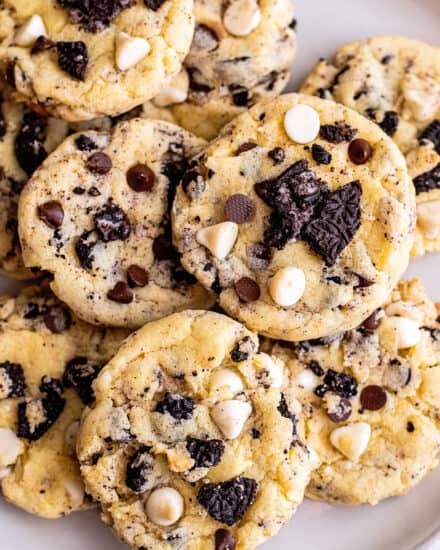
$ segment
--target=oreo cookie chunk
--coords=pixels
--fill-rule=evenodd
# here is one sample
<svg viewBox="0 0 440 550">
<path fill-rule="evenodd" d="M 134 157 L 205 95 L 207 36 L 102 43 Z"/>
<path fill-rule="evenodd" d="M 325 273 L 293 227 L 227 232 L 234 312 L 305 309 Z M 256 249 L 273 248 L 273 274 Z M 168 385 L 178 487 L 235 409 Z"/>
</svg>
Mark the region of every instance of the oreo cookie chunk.
<svg viewBox="0 0 440 550">
<path fill-rule="evenodd" d="M 294 394 L 303 407 L 306 418 L 307 445 L 315 451 L 320 460 L 308 486 L 307 493 L 311 498 L 342 504 L 375 504 L 384 499 L 405 493 L 419 483 L 439 462 L 437 450 L 440 440 L 440 427 L 437 416 L 440 399 L 438 382 L 440 375 L 440 341 L 436 336 L 439 331 L 436 307 L 429 299 L 420 280 L 401 281 L 391 294 L 391 298 L 378 310 L 373 319 L 331 341 L 310 342 L 287 347 L 278 343 L 269 347 L 269 352 L 289 365 L 291 371 Z"/>
<path fill-rule="evenodd" d="M 1 490 L 7 500 L 30 513 L 46 518 L 57 518 L 89 506 L 90 502 L 85 493 L 75 454 L 76 435 L 85 401 L 89 404 L 93 401 L 92 376 L 85 374 L 86 365 L 104 364 L 116 350 L 127 332 L 94 328 L 80 321 L 70 314 L 68 324 L 52 320 L 61 318 L 61 312 L 68 311 L 52 294 L 29 286 L 17 298 L 0 297 L 0 405 L 2 412 L 0 423 L 0 468 L 2 472 Z M 77 387 L 71 390 L 74 381 Z M 65 372 L 66 362 L 69 368 Z"/>
<path fill-rule="evenodd" d="M 133 548 L 139 549 L 160 547 L 165 540 L 196 548 L 240 547 L 254 548 L 272 535 L 290 518 L 301 501 L 311 468 L 309 453 L 303 442 L 304 437 L 300 406 L 293 397 L 287 369 L 283 363 L 260 351 L 257 335 L 224 315 L 212 312 L 185 311 L 148 324 L 124 344 L 118 353 L 98 376 L 94 384 L 96 400 L 84 416 L 78 440 L 78 455 L 87 491 L 103 506 L 103 515 L 119 537 Z M 121 426 L 131 435 L 128 440 L 115 440 Z"/>
<path fill-rule="evenodd" d="M 174 209 L 174 240 L 182 256 L 182 263 L 206 288 L 214 289 L 224 310 L 257 332 L 269 337 L 297 341 L 322 338 L 348 330 L 361 323 L 377 309 L 407 266 L 414 225 L 415 197 L 404 159 L 391 139 L 375 124 L 349 109 L 308 96 L 291 94 L 263 101 L 238 118 L 223 136 L 211 144 L 191 168 L 192 185 L 178 187 Z"/>
<path fill-rule="evenodd" d="M 405 156 L 417 197 L 417 220 L 415 242 L 412 254 L 418 256 L 428 252 L 440 250 L 440 49 L 423 42 L 407 38 L 382 36 L 347 44 L 340 48 L 331 62 L 320 60 L 302 85 L 302 92 L 338 102 L 353 108 L 376 123 L 388 136 L 392 137 Z M 352 153 L 360 163 L 365 156 L 370 157 L 372 152 L 358 143 L 352 147 Z"/>
<path fill-rule="evenodd" d="M 190 160 L 204 146 L 204 141 L 169 123 L 135 118 L 119 122 L 109 131 L 84 131 L 65 140 L 25 188 L 19 213 L 21 237 L 26 265 L 47 270 L 53 274 L 52 289 L 77 315 L 90 323 L 111 326 L 138 327 L 149 321 L 180 310 L 209 308 L 213 302 L 211 295 L 180 265 L 180 255 L 172 243 L 171 224 L 171 210 L 176 189 L 190 165 Z"/>
</svg>

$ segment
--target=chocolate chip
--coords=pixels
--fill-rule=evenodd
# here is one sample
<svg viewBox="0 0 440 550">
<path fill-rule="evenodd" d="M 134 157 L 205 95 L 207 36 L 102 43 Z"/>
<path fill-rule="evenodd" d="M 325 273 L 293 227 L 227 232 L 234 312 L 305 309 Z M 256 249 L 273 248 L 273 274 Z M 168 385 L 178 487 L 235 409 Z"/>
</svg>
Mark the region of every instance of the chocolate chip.
<svg viewBox="0 0 440 550">
<path fill-rule="evenodd" d="M 96 186 L 92 186 L 88 191 L 88 195 L 94 197 L 100 196 L 102 194 Z"/>
<path fill-rule="evenodd" d="M 252 142 L 245 142 L 238 147 L 236 154 L 239 155 L 242 153 L 249 151 L 257 147 L 258 146 L 256 143 Z"/>
<path fill-rule="evenodd" d="M 233 535 L 228 530 L 224 529 L 218 529 L 215 533 L 215 550 L 235 550 L 236 546 L 236 541 Z"/>
<path fill-rule="evenodd" d="M 256 281 L 248 277 L 243 277 L 234 284 L 235 291 L 241 302 L 247 303 L 255 301 L 259 299 L 261 293 L 260 288 Z"/>
<path fill-rule="evenodd" d="M 51 307 L 45 314 L 43 320 L 46 326 L 52 333 L 59 334 L 69 329 L 72 323 L 72 318 L 69 310 L 64 307 Z"/>
<path fill-rule="evenodd" d="M 159 10 L 162 5 L 166 0 L 144 0 L 144 5 L 145 3 L 146 7 L 156 12 L 157 11 Z"/>
<path fill-rule="evenodd" d="M 335 423 L 343 422 L 347 420 L 350 416 L 352 412 L 352 406 L 350 401 L 346 398 L 341 398 L 338 402 L 336 406 L 331 411 L 327 411 L 327 415 L 330 420 Z"/>
<path fill-rule="evenodd" d="M 384 65 L 388 65 L 393 58 L 395 56 L 391 55 L 386 55 L 382 57 L 381 62 Z"/>
<path fill-rule="evenodd" d="M 368 330 L 375 330 L 380 326 L 382 318 L 381 310 L 377 310 L 374 312 L 363 322 L 362 327 Z"/>
<path fill-rule="evenodd" d="M 317 144 L 313 144 L 312 147 L 312 158 L 319 164 L 327 165 L 331 163 L 332 157 L 332 155 L 321 146 Z"/>
<path fill-rule="evenodd" d="M 399 122 L 399 117 L 396 111 L 387 111 L 382 121 L 378 124 L 384 132 L 391 137 L 395 134 L 398 128 Z"/>
<path fill-rule="evenodd" d="M 255 243 L 247 247 L 247 255 L 249 266 L 252 269 L 261 270 L 268 269 L 272 261 L 273 257 L 273 253 L 271 248 L 262 243 Z"/>
<path fill-rule="evenodd" d="M 84 81 L 85 79 L 86 72 L 89 59 L 87 45 L 81 41 L 77 41 L 75 42 L 57 42 L 58 62 L 60 68 L 78 80 Z"/>
<path fill-rule="evenodd" d="M 440 189 L 440 163 L 438 163 L 433 169 L 414 178 L 413 182 L 416 190 L 416 194 L 430 191 L 434 189 Z"/>
<path fill-rule="evenodd" d="M 239 91 L 233 91 L 232 94 L 232 99 L 234 104 L 239 107 L 247 107 L 250 99 L 249 95 L 249 91 L 247 89 L 243 89 Z"/>
<path fill-rule="evenodd" d="M 112 161 L 110 157 L 106 154 L 102 152 L 97 152 L 92 155 L 87 159 L 86 164 L 87 169 L 94 173 L 101 175 L 107 174 L 112 168 Z"/>
<path fill-rule="evenodd" d="M 82 134 L 75 139 L 75 143 L 78 149 L 79 150 L 83 152 L 87 151 L 88 152 L 98 149 L 96 144 L 89 136 Z"/>
<path fill-rule="evenodd" d="M 39 218 L 49 227 L 53 229 L 61 228 L 64 218 L 64 212 L 62 207 L 60 203 L 56 201 L 49 201 L 44 204 L 39 206 L 38 211 Z"/>
<path fill-rule="evenodd" d="M 96 231 L 103 242 L 108 242 L 118 240 L 127 240 L 131 232 L 131 227 L 129 219 L 125 212 L 110 200 L 94 215 L 94 223 Z"/>
<path fill-rule="evenodd" d="M 360 400 L 362 408 L 366 410 L 376 411 L 379 410 L 385 406 L 387 399 L 387 395 L 385 391 L 381 386 L 375 385 L 369 385 L 362 389 L 360 396 Z"/>
<path fill-rule="evenodd" d="M 357 132 L 357 130 L 353 129 L 346 123 L 342 121 L 338 121 L 333 125 L 322 125 L 320 128 L 320 136 L 327 141 L 331 143 L 338 144 L 345 142 L 349 142 L 353 139 Z"/>
<path fill-rule="evenodd" d="M 193 39 L 191 46 L 191 49 L 195 49 L 200 50 L 205 52 L 209 52 L 214 50 L 218 48 L 219 42 L 219 38 L 217 32 L 211 27 L 205 24 L 197 22 Z"/>
<path fill-rule="evenodd" d="M 94 33 L 99 32 L 110 26 L 111 22 L 125 9 L 134 5 L 134 0 L 101 0 L 97 1 L 83 0 L 57 0 L 58 4 L 68 9 L 70 22 L 74 24 L 79 24 L 81 29 L 85 31 Z"/>
<path fill-rule="evenodd" d="M 128 304 L 133 301 L 133 292 L 130 288 L 127 283 L 121 281 L 116 284 L 113 289 L 110 290 L 107 294 L 108 299 L 119 303 Z"/>
<path fill-rule="evenodd" d="M 415 431 L 415 427 L 413 423 L 414 422 L 408 421 L 407 424 L 407 430 L 409 433 L 413 433 Z"/>
<path fill-rule="evenodd" d="M 356 288 L 367 288 L 373 286 L 375 283 L 375 281 L 373 280 L 356 273 L 355 275 L 357 276 L 359 282 Z"/>
<path fill-rule="evenodd" d="M 282 163 L 285 159 L 285 154 L 284 150 L 280 147 L 276 147 L 268 152 L 268 156 L 274 161 L 274 164 L 278 164 Z"/>
<path fill-rule="evenodd" d="M 55 43 L 43 35 L 38 37 L 33 46 L 31 50 L 31 55 L 37 54 L 41 52 L 49 50 L 55 47 L 56 45 Z"/>
<path fill-rule="evenodd" d="M 373 153 L 373 150 L 369 142 L 364 139 L 360 138 L 352 141 L 348 148 L 348 154 L 350 159 L 354 164 L 359 165 L 364 164 L 369 161 Z"/>
<path fill-rule="evenodd" d="M 127 276 L 128 282 L 131 287 L 144 287 L 148 284 L 149 280 L 149 276 L 147 271 L 139 266 L 135 265 L 130 265 L 127 270 Z"/>
<path fill-rule="evenodd" d="M 77 186 L 73 188 L 73 193 L 77 195 L 83 195 L 85 193 L 85 189 L 83 187 Z"/>
<path fill-rule="evenodd" d="M 131 189 L 137 192 L 144 192 L 152 190 L 156 179 L 154 172 L 145 164 L 137 164 L 129 169 L 127 173 L 127 182 Z"/>
<path fill-rule="evenodd" d="M 255 211 L 255 207 L 253 201 L 247 196 L 243 194 L 235 194 L 228 198 L 225 204 L 225 213 L 226 217 L 229 221 L 234 222 L 238 224 L 242 224 L 251 221 L 254 216 Z"/>
</svg>

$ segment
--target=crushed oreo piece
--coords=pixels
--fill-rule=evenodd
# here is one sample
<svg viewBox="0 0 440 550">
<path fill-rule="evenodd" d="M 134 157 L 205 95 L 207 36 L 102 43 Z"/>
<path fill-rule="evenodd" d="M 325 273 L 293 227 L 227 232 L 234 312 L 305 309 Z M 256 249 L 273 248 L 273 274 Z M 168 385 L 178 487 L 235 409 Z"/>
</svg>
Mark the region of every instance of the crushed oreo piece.
<svg viewBox="0 0 440 550">
<path fill-rule="evenodd" d="M 55 334 L 59 334 L 69 329 L 72 323 L 72 317 L 70 311 L 66 307 L 60 306 L 54 306 L 47 309 L 44 315 L 44 323 L 49 330 Z"/>
<path fill-rule="evenodd" d="M 25 381 L 23 367 L 19 364 L 6 361 L 1 363 L 0 364 L 0 399 L 23 397 L 25 394 L 26 385 Z"/>
<path fill-rule="evenodd" d="M 430 191 L 434 189 L 440 189 L 440 161 L 433 169 L 414 178 L 413 182 L 416 190 L 416 194 Z"/>
<path fill-rule="evenodd" d="M 399 117 L 397 112 L 393 111 L 386 111 L 383 120 L 378 124 L 383 131 L 390 137 L 394 136 L 398 128 L 399 122 Z"/>
<path fill-rule="evenodd" d="M 147 5 L 145 6 L 155 12 L 159 10 L 166 0 L 144 0 L 144 4 Z"/>
<path fill-rule="evenodd" d="M 418 140 L 421 145 L 425 144 L 427 141 L 431 142 L 434 146 L 435 151 L 440 155 L 440 120 L 436 119 L 420 134 Z"/>
<path fill-rule="evenodd" d="M 199 50 L 205 52 L 210 52 L 215 50 L 218 46 L 220 41 L 217 32 L 211 27 L 203 23 L 196 23 L 196 25 L 193 40 L 191 45 L 191 49 L 195 50 Z"/>
<path fill-rule="evenodd" d="M 149 488 L 149 479 L 154 467 L 154 457 L 151 453 L 151 447 L 143 446 L 132 455 L 127 464 L 125 481 L 127 486 L 136 493 L 141 493 Z"/>
<path fill-rule="evenodd" d="M 327 410 L 327 415 L 330 420 L 335 423 L 345 422 L 351 415 L 352 411 L 352 406 L 350 401 L 346 398 L 340 398 L 337 403 L 331 410 Z"/>
<path fill-rule="evenodd" d="M 79 261 L 81 265 L 84 269 L 92 269 L 95 258 L 94 253 L 94 248 L 96 245 L 96 241 L 90 240 L 89 239 L 91 232 L 85 231 L 78 239 L 75 244 L 75 251 Z"/>
<path fill-rule="evenodd" d="M 230 354 L 232 361 L 236 362 L 240 362 L 248 360 L 251 354 L 255 351 L 255 347 L 254 343 L 250 337 L 251 336 L 246 336 L 238 341 L 235 345 Z"/>
<path fill-rule="evenodd" d="M 192 417 L 195 406 L 195 401 L 189 397 L 174 393 L 166 392 L 164 398 L 156 404 L 155 411 L 164 414 L 169 414 L 178 421 L 191 419 Z"/>
<path fill-rule="evenodd" d="M 275 148 L 271 150 L 268 152 L 268 156 L 273 160 L 274 164 L 278 164 L 282 163 L 285 159 L 285 151 L 280 147 L 275 147 Z"/>
<path fill-rule="evenodd" d="M 87 357 L 79 356 L 70 360 L 66 365 L 63 377 L 63 383 L 66 388 L 74 388 L 77 392 L 82 402 L 86 405 L 92 404 L 95 398 L 92 384 L 102 369 L 104 365 L 99 365 L 88 361 Z"/>
<path fill-rule="evenodd" d="M 317 144 L 313 144 L 312 147 L 312 158 L 319 164 L 327 165 L 331 163 L 332 157 L 332 155 L 321 146 Z"/>
<path fill-rule="evenodd" d="M 248 246 L 247 249 L 247 256 L 250 269 L 261 270 L 268 269 L 272 261 L 273 257 L 273 253 L 271 248 L 262 243 L 255 243 Z"/>
<path fill-rule="evenodd" d="M 131 228 L 129 219 L 125 212 L 120 208 L 110 199 L 94 216 L 94 225 L 99 236 L 103 242 L 109 242 L 117 240 L 126 240 L 129 236 L 131 232 Z"/>
<path fill-rule="evenodd" d="M 206 183 L 203 177 L 200 172 L 196 169 L 193 169 L 186 171 L 182 178 L 182 186 L 183 190 L 188 197 L 192 199 L 196 199 L 200 197 L 204 192 L 206 187 Z"/>
<path fill-rule="evenodd" d="M 338 121 L 333 125 L 322 125 L 320 128 L 320 136 L 325 140 L 331 143 L 335 144 L 339 144 L 343 142 L 351 142 L 357 133 L 357 130 L 353 129 L 346 123 L 342 121 Z"/>
<path fill-rule="evenodd" d="M 75 41 L 73 42 L 57 42 L 56 46 L 58 54 L 58 63 L 61 69 L 80 81 L 84 81 L 85 79 L 86 72 L 89 59 L 87 45 L 81 41 Z"/>
<path fill-rule="evenodd" d="M 319 397 L 323 398 L 328 391 L 341 397 L 349 399 L 355 397 L 357 393 L 358 384 L 355 378 L 350 375 L 337 372 L 330 368 L 325 375 L 323 381 L 323 383 L 315 388 L 314 393 Z"/>
<path fill-rule="evenodd" d="M 210 468 L 219 464 L 225 451 L 225 445 L 223 441 L 218 439 L 204 440 L 188 437 L 186 443 L 186 447 L 191 457 L 195 461 L 194 468 Z"/>
<path fill-rule="evenodd" d="M 237 477 L 221 483 L 209 483 L 201 486 L 198 493 L 197 498 L 199 504 L 205 508 L 210 516 L 221 523 L 230 526 L 237 524 L 243 517 L 248 509 L 254 502 L 257 494 L 258 484 L 255 480 L 245 477 Z"/>
<path fill-rule="evenodd" d="M 324 376 L 325 372 L 324 370 L 317 361 L 314 360 L 309 363 L 308 362 L 307 368 L 311 370 L 316 376 L 320 377 Z"/>
<path fill-rule="evenodd" d="M 282 393 L 280 402 L 277 409 L 282 416 L 292 421 L 292 441 L 291 445 L 293 446 L 297 440 L 297 424 L 298 420 L 295 414 L 294 414 L 289 410 L 286 399 L 284 393 Z"/>
<path fill-rule="evenodd" d="M 44 145 L 47 138 L 48 118 L 31 111 L 24 114 L 22 124 L 15 140 L 15 155 L 18 163 L 23 170 L 30 176 L 41 164 L 47 158 L 47 152 Z"/>
<path fill-rule="evenodd" d="M 97 145 L 89 136 L 82 134 L 75 139 L 75 143 L 78 149 L 79 150 L 83 152 L 90 152 L 97 149 Z"/>
<path fill-rule="evenodd" d="M 64 8 L 68 9 L 70 22 L 74 24 L 78 24 L 83 31 L 94 33 L 100 32 L 111 25 L 112 21 L 124 10 L 134 5 L 134 0 L 101 0 L 97 1 L 91 0 L 57 0 L 57 3 Z"/>
</svg>

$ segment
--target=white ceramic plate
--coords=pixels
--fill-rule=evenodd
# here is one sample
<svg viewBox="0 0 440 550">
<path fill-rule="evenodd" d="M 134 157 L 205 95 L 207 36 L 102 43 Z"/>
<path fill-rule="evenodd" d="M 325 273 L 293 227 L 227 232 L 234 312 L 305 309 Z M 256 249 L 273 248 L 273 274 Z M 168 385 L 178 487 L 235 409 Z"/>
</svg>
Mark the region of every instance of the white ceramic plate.
<svg viewBox="0 0 440 550">
<path fill-rule="evenodd" d="M 436 470 L 407 496 L 386 501 L 375 507 L 339 507 L 306 501 L 294 518 L 275 539 L 263 546 L 264 550 L 405 550 L 419 548 L 440 550 L 440 539 L 434 536 L 440 528 L 440 470 Z M 345 42 L 377 34 L 399 34 L 426 40 L 440 47 L 440 0 L 296 0 L 299 29 L 299 49 L 291 90 L 295 89 L 319 57 L 331 56 L 337 47 Z M 122 550 L 126 547 L 119 543 L 99 520 L 96 510 L 55 521 L 40 520 L 24 513 L 0 501 L 0 550 Z M 440 300 L 440 254 L 414 261 L 409 270 L 409 276 L 421 276 L 434 299 Z M 6 291 L 14 287 L 5 280 L 0 280 L 0 291 Z"/>
</svg>

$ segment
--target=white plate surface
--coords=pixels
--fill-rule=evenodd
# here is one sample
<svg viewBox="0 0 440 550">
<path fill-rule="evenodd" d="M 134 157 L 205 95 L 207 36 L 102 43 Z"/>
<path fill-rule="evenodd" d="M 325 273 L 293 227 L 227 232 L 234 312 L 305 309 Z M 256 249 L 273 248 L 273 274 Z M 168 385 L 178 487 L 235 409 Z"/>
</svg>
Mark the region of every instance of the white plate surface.
<svg viewBox="0 0 440 550">
<path fill-rule="evenodd" d="M 294 518 L 277 537 L 263 546 L 263 550 L 405 550 L 417 548 L 440 550 L 440 539 L 434 536 L 440 528 L 440 468 L 406 496 L 386 501 L 374 507 L 340 507 L 307 501 L 302 506 Z M 399 34 L 421 39 L 440 46 L 440 0 L 296 0 L 299 29 L 299 49 L 291 90 L 295 89 L 319 57 L 330 57 L 338 46 L 349 41 L 377 34 Z M 0 550 L 122 550 L 126 547 L 114 539 L 109 529 L 99 522 L 96 510 L 55 521 L 42 520 L 26 514 L 0 501 Z M 440 254 L 412 262 L 408 276 L 421 276 L 433 299 L 440 300 Z M 8 281 L 0 279 L 0 290 L 5 291 L 14 288 Z"/>
</svg>

